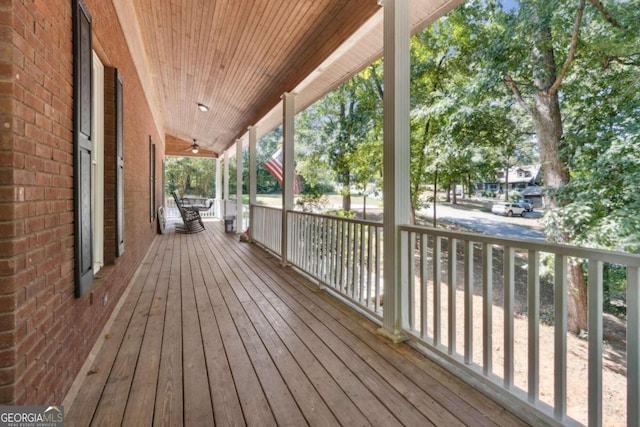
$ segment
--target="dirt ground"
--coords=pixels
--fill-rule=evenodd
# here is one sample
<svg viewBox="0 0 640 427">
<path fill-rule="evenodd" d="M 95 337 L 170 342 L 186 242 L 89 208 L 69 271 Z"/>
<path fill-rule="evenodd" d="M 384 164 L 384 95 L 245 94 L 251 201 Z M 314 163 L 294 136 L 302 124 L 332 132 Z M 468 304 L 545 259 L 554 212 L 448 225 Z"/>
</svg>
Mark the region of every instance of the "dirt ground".
<svg viewBox="0 0 640 427">
<path fill-rule="evenodd" d="M 626 426 L 626 320 L 605 313 L 603 320 L 603 426 Z M 588 383 L 588 342 L 586 336 L 581 337 L 569 332 L 567 339 L 567 415 L 586 426 L 588 413 L 587 401 Z M 539 359 L 539 400 L 553 405 L 554 397 L 554 366 L 553 285 L 542 279 L 540 291 Z M 526 263 L 526 254 L 519 254 L 516 260 L 514 331 L 514 386 L 526 392 L 528 379 L 528 338 Z M 492 372 L 502 378 L 504 358 L 504 329 L 502 255 L 497 249 L 494 253 L 492 328 Z M 472 359 L 475 364 L 482 365 L 483 331 L 482 312 L 482 279 L 481 260 L 479 255 L 474 258 L 473 343 Z M 456 282 L 456 347 L 459 354 L 464 354 L 464 305 L 462 251 L 460 246 Z M 447 260 L 443 253 L 442 265 L 441 304 L 442 309 L 441 342 L 446 344 L 448 339 Z M 428 338 L 433 336 L 432 312 L 433 302 L 433 283 L 429 282 L 427 288 L 427 322 Z M 416 289 L 415 329 L 420 329 L 420 290 Z M 381 215 L 372 212 L 367 215 L 369 220 L 381 220 Z M 466 209 L 482 209 L 483 205 L 466 204 Z M 457 228 L 447 224 L 442 225 L 448 228 Z M 427 277 L 432 277 L 429 270 Z"/>
</svg>

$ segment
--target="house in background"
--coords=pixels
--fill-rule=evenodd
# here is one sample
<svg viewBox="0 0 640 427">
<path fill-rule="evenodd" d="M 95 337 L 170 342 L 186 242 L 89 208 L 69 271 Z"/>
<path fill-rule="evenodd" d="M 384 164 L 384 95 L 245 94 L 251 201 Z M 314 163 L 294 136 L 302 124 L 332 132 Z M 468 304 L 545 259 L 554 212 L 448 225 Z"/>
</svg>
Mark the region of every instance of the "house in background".
<svg viewBox="0 0 640 427">
<path fill-rule="evenodd" d="M 507 175 L 503 169 L 496 172 L 495 181 L 476 184 L 474 189 L 477 191 L 504 192 L 505 189 L 523 191 L 529 187 L 535 187 L 541 185 L 542 177 L 541 165 L 532 165 L 514 166 L 509 169 Z"/>
<path fill-rule="evenodd" d="M 530 186 L 540 185 L 542 178 L 541 165 L 532 165 L 514 166 L 510 168 L 507 173 L 503 170 L 497 172 L 497 179 L 498 189 L 507 189 L 512 190 L 512 189 L 521 191 Z"/>
</svg>

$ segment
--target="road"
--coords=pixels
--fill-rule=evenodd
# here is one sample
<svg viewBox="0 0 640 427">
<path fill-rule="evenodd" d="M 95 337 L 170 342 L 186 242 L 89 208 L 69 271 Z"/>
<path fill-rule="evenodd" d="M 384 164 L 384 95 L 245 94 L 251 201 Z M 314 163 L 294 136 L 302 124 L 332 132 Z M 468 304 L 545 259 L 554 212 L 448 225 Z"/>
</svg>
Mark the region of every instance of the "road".
<svg viewBox="0 0 640 427">
<path fill-rule="evenodd" d="M 435 207 L 438 220 L 444 220 L 464 227 L 477 232 L 492 235 L 511 238 L 544 240 L 544 235 L 540 230 L 539 221 L 542 215 L 541 211 L 536 211 L 527 213 L 524 218 L 520 217 L 510 217 L 496 215 L 478 210 L 458 209 L 449 204 L 439 204 Z M 419 212 L 420 215 L 424 215 L 430 218 L 433 218 L 433 209 L 430 207 Z"/>
</svg>

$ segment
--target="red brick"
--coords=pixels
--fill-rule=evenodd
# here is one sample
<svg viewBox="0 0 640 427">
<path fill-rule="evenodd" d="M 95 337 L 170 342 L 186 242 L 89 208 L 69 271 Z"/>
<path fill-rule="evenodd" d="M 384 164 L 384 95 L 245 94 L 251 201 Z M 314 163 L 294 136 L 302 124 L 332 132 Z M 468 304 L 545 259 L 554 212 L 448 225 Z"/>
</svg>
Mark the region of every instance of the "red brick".
<svg viewBox="0 0 640 427">
<path fill-rule="evenodd" d="M 15 257 L 9 258 L 0 258 L 0 277 L 5 276 L 12 276 L 26 268 L 25 259 L 25 255 L 20 255 Z"/>
<path fill-rule="evenodd" d="M 24 168 L 24 155 L 20 153 L 8 151 L 0 151 L 0 167 L 5 167 L 10 166 L 19 169 Z"/>
<path fill-rule="evenodd" d="M 4 295 L 0 295 L 0 313 L 3 313 L 15 310 L 16 306 L 16 297 L 15 292 L 14 294 Z"/>
<path fill-rule="evenodd" d="M 0 332 L 0 350 L 8 349 L 9 348 L 13 347 L 16 343 L 15 338 L 15 334 L 11 332 Z"/>
<path fill-rule="evenodd" d="M 8 405 L 15 405 L 14 395 L 15 393 L 15 386 L 13 385 L 6 385 L 8 386 L 4 386 L 0 387 L 0 403 Z"/>
<path fill-rule="evenodd" d="M 10 349 L 6 350 L 0 351 L 0 367 L 3 367 L 12 366 L 16 364 L 16 354 L 15 349 Z"/>
</svg>

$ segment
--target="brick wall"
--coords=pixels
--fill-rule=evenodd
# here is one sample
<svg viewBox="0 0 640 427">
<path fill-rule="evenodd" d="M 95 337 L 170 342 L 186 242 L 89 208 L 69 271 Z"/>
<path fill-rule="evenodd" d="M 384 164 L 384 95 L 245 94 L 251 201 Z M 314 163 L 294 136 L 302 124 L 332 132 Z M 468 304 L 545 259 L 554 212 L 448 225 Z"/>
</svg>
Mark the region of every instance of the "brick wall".
<svg viewBox="0 0 640 427">
<path fill-rule="evenodd" d="M 89 292 L 79 299 L 74 298 L 73 174 L 72 69 L 72 13 L 70 0 L 0 0 L 0 404 L 57 404 L 61 402 L 122 293 L 154 238 L 155 229 L 148 217 L 148 139 L 150 134 L 157 145 L 158 165 L 164 148 L 153 121 L 111 2 L 102 0 L 86 1 L 93 20 L 94 48 L 105 65 L 118 68 L 124 83 L 125 183 L 125 252 L 119 259 L 112 256 L 112 247 L 105 247 L 105 258 L 114 264 L 102 271 Z M 109 199 L 114 197 L 112 186 L 105 185 L 106 210 L 110 209 Z M 105 228 L 113 227 L 112 218 L 105 214 Z M 104 294 L 109 296 L 105 307 L 101 302 Z M 105 173 L 105 181 L 113 176 Z"/>
</svg>

